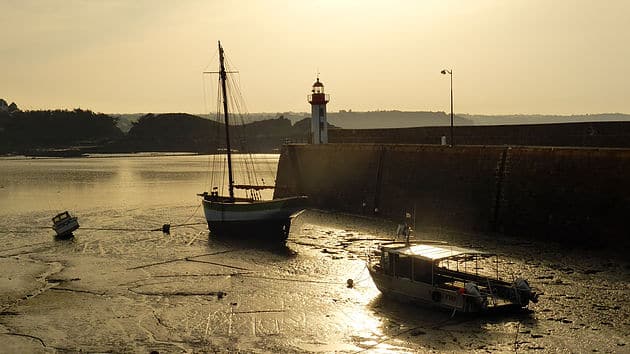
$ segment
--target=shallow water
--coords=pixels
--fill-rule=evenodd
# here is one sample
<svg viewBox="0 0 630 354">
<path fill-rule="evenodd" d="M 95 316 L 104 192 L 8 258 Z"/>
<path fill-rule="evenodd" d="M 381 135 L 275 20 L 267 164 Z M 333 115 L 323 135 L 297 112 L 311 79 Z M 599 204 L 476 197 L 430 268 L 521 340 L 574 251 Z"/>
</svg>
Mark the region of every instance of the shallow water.
<svg viewBox="0 0 630 354">
<path fill-rule="evenodd" d="M 213 177 L 208 177 L 209 156 L 183 156 L 145 155 L 65 159 L 0 159 L 0 352 L 110 351 L 115 352 L 327 352 L 398 352 L 463 351 L 496 352 L 536 350 L 578 352 L 594 351 L 628 352 L 630 281 L 628 264 L 609 255 L 481 234 L 465 234 L 435 229 L 421 229 L 416 237 L 446 240 L 461 246 L 477 247 L 505 254 L 507 270 L 521 273 L 544 293 L 538 304 L 531 305 L 529 312 L 476 317 L 448 313 L 394 302 L 382 297 L 369 278 L 364 261 L 367 251 L 375 245 L 369 239 L 389 237 L 396 226 L 386 221 L 311 210 L 295 220 L 286 248 L 229 243 L 209 237 L 196 193 L 207 190 Z M 82 226 L 71 240 L 55 240 L 49 226 L 51 216 L 66 209 L 77 215 Z M 278 155 L 257 156 L 257 163 L 268 169 L 265 180 L 273 180 Z M 164 223 L 193 225 L 174 227 L 170 235 L 148 230 L 159 228 Z M 347 288 L 346 279 L 354 279 L 355 287 Z M 118 228 L 134 231 L 111 231 Z"/>
</svg>

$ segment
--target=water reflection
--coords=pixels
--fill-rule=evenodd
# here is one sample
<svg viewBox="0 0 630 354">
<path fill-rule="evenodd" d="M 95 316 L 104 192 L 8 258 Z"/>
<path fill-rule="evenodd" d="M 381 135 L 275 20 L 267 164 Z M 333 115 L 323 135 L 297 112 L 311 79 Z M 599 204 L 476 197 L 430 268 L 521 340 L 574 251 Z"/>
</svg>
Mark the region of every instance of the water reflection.
<svg viewBox="0 0 630 354">
<path fill-rule="evenodd" d="M 515 337 L 517 331 L 527 331 L 526 328 L 534 328 L 537 322 L 532 311 L 527 309 L 517 310 L 513 308 L 499 308 L 487 313 L 477 314 L 454 313 L 448 310 L 396 301 L 380 294 L 369 303 L 368 307 L 376 317 L 381 318 L 381 323 L 378 329 L 383 335 L 384 340 L 391 344 L 397 344 L 403 347 L 423 348 L 421 350 L 467 350 L 474 349 L 473 345 L 481 346 L 489 342 L 494 342 L 505 332 L 512 333 Z M 466 336 L 460 334 L 465 332 Z"/>
<path fill-rule="evenodd" d="M 176 156 L 166 155 L 142 156 L 126 156 L 52 159 L 0 158 L 0 202 L 4 211 L 21 212 L 40 210 L 68 210 L 104 208 L 115 209 L 148 205 L 188 205 L 200 203 L 196 193 L 210 190 L 213 184 L 223 188 L 227 185 L 227 178 L 221 170 L 212 170 L 212 160 L 223 159 L 223 156 L 208 155 Z M 275 178 L 278 155 L 256 155 L 255 165 L 261 168 L 260 179 L 272 184 Z M 271 199 L 273 191 L 264 191 L 263 198 Z M 243 160 L 243 156 L 235 155 L 235 162 Z"/>
</svg>

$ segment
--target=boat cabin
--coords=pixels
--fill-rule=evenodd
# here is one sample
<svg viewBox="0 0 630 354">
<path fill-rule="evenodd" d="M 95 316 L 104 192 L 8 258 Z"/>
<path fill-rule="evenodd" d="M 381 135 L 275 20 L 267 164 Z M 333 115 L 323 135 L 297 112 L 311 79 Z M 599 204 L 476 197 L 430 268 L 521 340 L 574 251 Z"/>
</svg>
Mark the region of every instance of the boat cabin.
<svg viewBox="0 0 630 354">
<path fill-rule="evenodd" d="M 480 251 L 447 245 L 437 244 L 424 244 L 410 245 L 399 243 L 386 245 L 381 247 L 380 264 L 384 273 L 394 277 L 403 278 L 435 285 L 453 279 L 446 279 L 445 274 L 449 274 L 449 271 L 462 272 L 466 272 L 470 271 L 474 274 L 480 272 L 479 261 L 494 255 Z"/>
<path fill-rule="evenodd" d="M 52 218 L 53 224 L 58 224 L 67 219 L 70 219 L 71 217 L 68 211 L 67 211 L 60 213 L 55 216 Z"/>
</svg>

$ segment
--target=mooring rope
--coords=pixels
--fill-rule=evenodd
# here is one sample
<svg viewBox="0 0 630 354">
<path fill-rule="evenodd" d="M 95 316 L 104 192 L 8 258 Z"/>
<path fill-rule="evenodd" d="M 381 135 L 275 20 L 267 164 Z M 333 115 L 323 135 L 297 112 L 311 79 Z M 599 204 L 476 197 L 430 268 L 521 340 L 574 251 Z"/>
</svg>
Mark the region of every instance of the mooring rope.
<svg viewBox="0 0 630 354">
<path fill-rule="evenodd" d="M 164 231 L 164 227 L 167 225 L 169 229 L 179 227 L 199 225 L 205 225 L 207 222 L 198 222 L 196 223 L 168 224 L 165 224 L 161 227 L 157 228 L 126 228 L 104 227 L 80 227 L 81 230 L 98 231 L 126 231 L 143 232 L 147 232 Z M 34 226 L 18 230 L 12 229 L 0 230 L 0 233 L 28 233 L 34 230 L 51 229 L 53 228 L 50 226 Z"/>
</svg>

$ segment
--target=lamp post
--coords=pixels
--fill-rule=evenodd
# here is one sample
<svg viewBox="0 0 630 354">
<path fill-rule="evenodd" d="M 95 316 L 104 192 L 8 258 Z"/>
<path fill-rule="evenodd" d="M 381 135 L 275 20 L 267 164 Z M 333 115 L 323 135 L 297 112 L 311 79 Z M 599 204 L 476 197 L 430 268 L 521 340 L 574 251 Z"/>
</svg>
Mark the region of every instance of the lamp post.
<svg viewBox="0 0 630 354">
<path fill-rule="evenodd" d="M 449 74 L 450 76 L 450 92 L 451 110 L 450 119 L 451 117 L 450 124 L 450 147 L 454 146 L 453 127 L 453 84 L 452 69 L 450 70 L 445 69 L 441 71 L 441 74 Z"/>
</svg>

